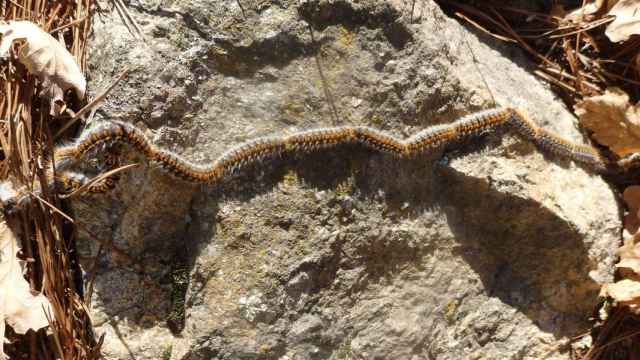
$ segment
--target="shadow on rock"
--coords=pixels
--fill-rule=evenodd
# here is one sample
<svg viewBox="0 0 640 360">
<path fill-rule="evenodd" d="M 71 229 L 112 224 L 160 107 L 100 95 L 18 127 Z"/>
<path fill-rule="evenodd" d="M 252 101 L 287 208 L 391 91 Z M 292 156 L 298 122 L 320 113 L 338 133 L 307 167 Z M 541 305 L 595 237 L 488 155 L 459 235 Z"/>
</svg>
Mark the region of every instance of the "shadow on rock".
<svg viewBox="0 0 640 360">
<path fill-rule="evenodd" d="M 538 202 L 501 191 L 485 180 L 467 176 L 451 168 L 441 168 L 442 186 L 438 193 L 446 216 L 459 245 L 456 251 L 479 275 L 489 296 L 494 296 L 527 316 L 542 330 L 553 334 L 558 338 L 575 334 L 575 328 L 566 328 L 567 324 L 579 324 L 592 309 L 597 300 L 599 285 L 589 277 L 587 269 L 593 268 L 581 236 L 572 224 Z"/>
<path fill-rule="evenodd" d="M 158 296 L 164 297 L 164 307 L 157 309 L 156 322 L 111 307 L 105 302 L 107 314 L 128 318 L 142 326 L 155 326 L 158 321 L 165 321 L 174 334 L 181 333 L 188 310 L 199 303 L 218 300 L 205 298 L 210 280 L 224 293 L 224 287 L 238 285 L 220 278 L 218 271 L 223 270 L 225 279 L 235 270 L 255 275 L 251 287 L 272 288 L 265 295 L 270 308 L 278 309 L 263 320 L 269 324 L 285 318 L 288 325 L 317 305 L 327 291 L 343 292 L 341 296 L 350 296 L 382 281 L 391 282 L 406 267 L 421 269 L 423 260 L 439 245 L 430 239 L 404 239 L 403 235 L 381 232 L 373 225 L 359 229 L 357 225 L 367 221 L 352 214 L 371 210 L 353 208 L 382 205 L 381 218 L 391 224 L 421 217 L 426 211 L 444 214 L 457 243 L 455 251 L 478 275 L 488 296 L 494 297 L 529 317 L 537 326 L 559 338 L 576 333 L 575 328 L 596 299 L 598 286 L 585 272 L 591 265 L 580 235 L 571 224 L 536 201 L 501 191 L 486 180 L 470 177 L 435 161 L 441 154 L 400 160 L 356 148 L 348 148 L 329 153 L 319 153 L 275 160 L 267 167 L 248 169 L 215 188 L 204 187 L 195 193 L 187 214 L 176 214 L 175 222 L 182 232 L 161 240 L 162 245 L 147 243 L 141 253 L 150 265 L 146 276 L 159 284 Z M 269 226 L 280 231 L 263 235 L 240 231 L 225 235 L 219 232 L 220 204 L 228 200 L 241 204 L 250 203 L 261 196 L 265 202 L 239 206 L 239 221 L 264 221 L 257 226 Z M 291 191 L 345 193 L 325 200 L 310 198 L 304 205 L 288 204 L 296 211 L 310 212 L 293 219 L 282 218 L 274 193 L 286 193 L 281 187 L 293 171 L 297 180 Z M 308 255 L 257 257 L 253 255 L 285 248 L 306 241 L 310 247 Z M 220 260 L 227 256 L 237 269 L 226 269 L 222 263 L 211 269 L 196 269 L 199 258 L 204 255 Z M 322 238 L 304 238 L 305 226 L 345 229 L 345 234 L 330 234 Z M 357 271 L 357 278 L 336 290 L 338 273 Z M 279 244 L 279 235 L 290 231 L 302 233 L 301 237 L 292 238 L 293 245 Z M 133 281 L 139 287 L 131 293 L 146 292 L 144 281 Z M 254 326 L 238 318 L 230 323 L 249 328 Z M 126 282 L 124 276 L 112 273 L 103 283 L 113 282 L 113 275 Z M 321 345 L 329 355 L 336 343 Z M 264 211 L 265 218 L 243 212 Z M 248 224 L 231 223 L 233 231 Z M 277 296 L 283 294 L 287 300 L 280 304 Z M 324 208 L 330 209 L 326 214 L 313 213 Z M 134 303 L 146 300 L 147 296 L 136 297 Z M 268 263 L 267 273 L 257 271 Z M 351 184 L 349 190 L 342 189 L 345 183 Z M 291 197 L 300 198 L 302 193 L 293 193 Z M 301 220 L 303 216 L 310 216 L 310 220 Z M 108 287 L 99 292 L 110 293 Z M 125 284 L 120 290 L 132 288 Z M 100 290 L 100 278 L 95 286 Z M 171 195 L 164 202 L 173 201 Z"/>
</svg>

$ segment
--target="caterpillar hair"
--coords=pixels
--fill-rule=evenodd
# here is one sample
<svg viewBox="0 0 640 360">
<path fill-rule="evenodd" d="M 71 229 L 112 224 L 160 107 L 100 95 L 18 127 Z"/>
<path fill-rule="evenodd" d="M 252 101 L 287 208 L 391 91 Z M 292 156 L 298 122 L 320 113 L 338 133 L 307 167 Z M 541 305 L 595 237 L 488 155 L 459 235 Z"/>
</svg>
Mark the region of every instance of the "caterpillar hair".
<svg viewBox="0 0 640 360">
<path fill-rule="evenodd" d="M 66 169 L 76 162 L 90 159 L 104 149 L 118 144 L 129 145 L 148 160 L 173 175 L 194 182 L 215 182 L 227 175 L 250 164 L 287 153 L 297 153 L 313 151 L 351 144 L 358 144 L 367 148 L 399 157 L 411 157 L 462 140 L 475 137 L 484 133 L 494 131 L 499 127 L 509 128 L 525 139 L 533 143 L 544 152 L 558 155 L 589 166 L 598 171 L 605 171 L 609 166 L 608 162 L 591 146 L 575 144 L 537 126 L 520 111 L 512 108 L 497 108 L 471 114 L 449 124 L 434 126 L 423 130 L 405 140 L 399 139 L 373 128 L 362 126 L 348 126 L 313 129 L 278 137 L 274 136 L 255 139 L 236 146 L 225 152 L 208 166 L 195 164 L 174 153 L 157 147 L 150 142 L 141 130 L 130 124 L 118 121 L 111 121 L 83 133 L 74 144 L 59 147 L 55 149 L 56 168 Z"/>
</svg>

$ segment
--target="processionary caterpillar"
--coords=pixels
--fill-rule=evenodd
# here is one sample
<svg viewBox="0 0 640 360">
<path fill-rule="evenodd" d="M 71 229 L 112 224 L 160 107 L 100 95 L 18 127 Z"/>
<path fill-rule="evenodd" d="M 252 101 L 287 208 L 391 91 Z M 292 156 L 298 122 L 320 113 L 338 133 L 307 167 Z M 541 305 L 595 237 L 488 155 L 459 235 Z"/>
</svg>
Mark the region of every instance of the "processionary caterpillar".
<svg viewBox="0 0 640 360">
<path fill-rule="evenodd" d="M 92 179 L 81 173 L 75 171 L 65 170 L 52 177 L 50 175 L 47 187 L 54 190 L 59 194 L 69 194 L 88 184 L 86 191 L 90 193 L 105 193 L 115 187 L 115 182 L 118 177 L 116 176 L 106 178 L 101 181 L 89 184 Z M 9 186 L 7 182 L 0 184 L 0 201 L 3 204 L 4 210 L 9 212 L 24 208 L 24 207 L 31 199 L 30 192 L 25 188 L 16 191 Z M 33 193 L 37 195 L 41 195 L 41 189 L 34 189 Z"/>
<path fill-rule="evenodd" d="M 503 127 L 511 130 L 539 147 L 542 151 L 565 157 L 588 166 L 598 172 L 604 172 L 613 165 L 599 154 L 594 147 L 573 143 L 537 126 L 520 111 L 513 108 L 496 108 L 471 114 L 451 123 L 427 128 L 403 141 L 373 128 L 362 126 L 347 126 L 313 129 L 278 137 L 274 136 L 255 139 L 238 145 L 225 152 L 210 165 L 206 166 L 195 164 L 172 152 L 160 148 L 151 143 L 141 130 L 130 124 L 118 121 L 107 122 L 82 134 L 73 144 L 57 147 L 54 152 L 55 166 L 60 180 L 52 183 L 59 192 L 68 192 L 81 186 L 88 181 L 86 177 L 70 171 L 80 162 L 91 160 L 104 147 L 127 145 L 133 148 L 148 160 L 171 174 L 191 182 L 215 183 L 245 166 L 279 155 L 300 153 L 346 145 L 356 145 L 402 158 L 414 157 L 420 154 Z M 107 178 L 103 183 L 94 185 L 90 192 L 107 192 L 113 185 L 112 179 Z M 22 199 L 13 202 L 22 203 Z"/>
</svg>

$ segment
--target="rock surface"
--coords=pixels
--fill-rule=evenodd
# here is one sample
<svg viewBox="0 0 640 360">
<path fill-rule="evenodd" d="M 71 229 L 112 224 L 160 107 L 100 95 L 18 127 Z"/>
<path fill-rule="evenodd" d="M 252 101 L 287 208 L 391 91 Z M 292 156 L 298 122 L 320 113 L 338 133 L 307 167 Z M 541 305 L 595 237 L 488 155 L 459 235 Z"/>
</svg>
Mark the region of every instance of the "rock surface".
<svg viewBox="0 0 640 360">
<path fill-rule="evenodd" d="M 542 155 L 535 147 L 508 135 L 489 135 L 460 145 L 455 150 L 404 161 L 365 151 L 341 150 L 278 160 L 247 171 L 218 187 L 190 185 L 145 165 L 128 172 L 109 196 L 83 198 L 73 202 L 76 217 L 91 234 L 82 231 L 80 245 L 88 275 L 96 274 L 91 301 L 97 333 L 106 333 L 104 352 L 107 359 L 569 359 L 567 338 L 586 331 L 600 283 L 610 280 L 621 228 L 615 195 L 602 179 L 566 161 Z M 204 164 L 233 144 L 262 135 L 339 124 L 367 124 L 401 136 L 497 104 L 524 107 L 538 123 L 576 141 L 583 141 L 568 110 L 528 71 L 526 59 L 515 49 L 477 36 L 446 16 L 431 0 L 412 6 L 404 1 L 341 0 L 269 1 L 140 0 L 129 3 L 129 12 L 138 23 L 147 42 L 134 39 L 115 10 L 96 16 L 91 44 L 89 81 L 93 96 L 111 83 L 126 66 L 134 71 L 109 97 L 95 117 L 121 119 L 142 126 L 156 143 Z M 99 240 L 110 241 L 136 263 L 113 251 L 98 252 Z"/>
</svg>

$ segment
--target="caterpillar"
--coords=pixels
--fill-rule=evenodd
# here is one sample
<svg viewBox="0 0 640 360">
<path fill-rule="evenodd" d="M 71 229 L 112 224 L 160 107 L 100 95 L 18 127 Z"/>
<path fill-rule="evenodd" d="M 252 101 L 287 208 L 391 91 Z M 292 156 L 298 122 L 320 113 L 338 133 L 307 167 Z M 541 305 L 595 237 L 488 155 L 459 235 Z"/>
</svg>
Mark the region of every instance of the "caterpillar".
<svg viewBox="0 0 640 360">
<path fill-rule="evenodd" d="M 512 108 L 497 108 L 471 114 L 449 124 L 433 126 L 423 130 L 405 140 L 399 139 L 373 128 L 362 126 L 347 126 L 313 129 L 278 137 L 273 136 L 254 139 L 231 148 L 207 166 L 195 164 L 170 151 L 159 148 L 150 142 L 141 130 L 130 124 L 118 121 L 107 122 L 96 128 L 83 133 L 73 144 L 56 148 L 54 154 L 57 169 L 66 169 L 81 161 L 89 159 L 105 147 L 121 144 L 129 145 L 150 161 L 171 174 L 189 181 L 208 183 L 216 182 L 226 175 L 255 162 L 287 153 L 307 152 L 339 146 L 356 144 L 372 150 L 390 154 L 400 158 L 412 157 L 446 145 L 503 127 L 511 128 L 518 134 L 536 145 L 543 151 L 559 155 L 589 166 L 598 171 L 603 171 L 608 168 L 609 164 L 594 147 L 573 143 L 537 126 L 520 111 Z"/>
<path fill-rule="evenodd" d="M 86 188 L 87 192 L 96 194 L 105 193 L 114 188 L 119 177 L 116 175 L 107 177 L 99 181 L 92 183 L 90 178 L 83 174 L 78 172 L 66 170 L 58 173 L 52 177 L 48 177 L 47 189 L 55 191 L 59 195 L 66 195 L 71 194 L 78 190 L 83 186 L 88 185 Z M 5 213 L 10 214 L 22 209 L 30 202 L 33 196 L 42 196 L 42 189 L 38 187 L 29 192 L 26 188 L 15 190 L 7 181 L 0 184 L 0 197 Z"/>
<path fill-rule="evenodd" d="M 634 160 L 621 160 L 619 164 L 614 164 L 602 157 L 596 149 L 587 145 L 575 144 L 539 127 L 518 109 L 506 107 L 486 110 L 465 116 L 451 123 L 429 127 L 404 140 L 396 138 L 379 130 L 364 126 L 345 126 L 313 129 L 282 136 L 273 136 L 254 139 L 231 148 L 207 166 L 193 163 L 170 151 L 157 147 L 136 126 L 120 121 L 111 121 L 84 132 L 72 144 L 55 147 L 53 156 L 58 175 L 50 186 L 68 193 L 88 182 L 86 177 L 73 171 L 74 167 L 96 158 L 118 146 L 130 146 L 150 162 L 173 175 L 191 182 L 204 183 L 215 183 L 244 167 L 279 155 L 301 153 L 347 145 L 357 145 L 400 158 L 408 158 L 501 128 L 513 130 L 516 134 L 533 143 L 542 151 L 564 157 L 589 167 L 598 172 L 604 172 L 616 165 L 628 166 Z M 95 193 L 106 192 L 113 187 L 118 178 L 108 178 L 97 184 L 93 184 L 88 190 Z M 54 168 L 52 162 L 46 167 Z"/>
</svg>

